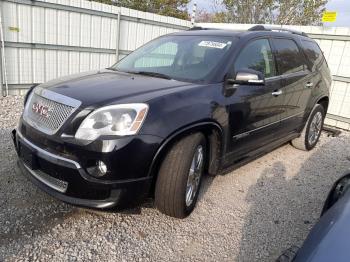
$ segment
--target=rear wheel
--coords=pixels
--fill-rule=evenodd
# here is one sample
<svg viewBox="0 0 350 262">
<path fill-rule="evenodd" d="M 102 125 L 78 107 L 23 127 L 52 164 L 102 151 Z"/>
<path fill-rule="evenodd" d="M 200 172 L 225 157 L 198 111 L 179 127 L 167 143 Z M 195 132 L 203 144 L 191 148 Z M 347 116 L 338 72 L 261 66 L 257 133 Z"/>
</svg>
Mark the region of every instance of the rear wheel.
<svg viewBox="0 0 350 262">
<path fill-rule="evenodd" d="M 183 218 L 189 215 L 195 207 L 197 200 L 201 183 L 206 157 L 206 141 L 204 135 L 201 133 L 195 133 L 180 140 L 171 147 L 161 165 L 156 183 L 155 194 L 155 203 L 157 208 L 163 213 L 170 216 L 178 218 Z"/>
<path fill-rule="evenodd" d="M 318 104 L 313 108 L 313 109 L 306 123 L 306 124 L 299 137 L 291 141 L 292 145 L 298 149 L 304 150 L 307 151 L 313 149 L 316 145 L 320 137 L 323 126 L 325 115 L 325 111 L 322 105 Z"/>
</svg>

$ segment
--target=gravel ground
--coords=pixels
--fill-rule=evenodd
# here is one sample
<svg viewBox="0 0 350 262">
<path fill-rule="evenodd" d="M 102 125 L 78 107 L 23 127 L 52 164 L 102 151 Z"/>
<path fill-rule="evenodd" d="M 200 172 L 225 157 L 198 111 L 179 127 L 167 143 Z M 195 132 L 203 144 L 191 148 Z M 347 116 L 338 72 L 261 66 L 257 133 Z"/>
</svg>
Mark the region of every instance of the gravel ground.
<svg viewBox="0 0 350 262">
<path fill-rule="evenodd" d="M 15 172 L 15 155 L 9 133 L 16 124 L 22 105 L 22 97 L 9 97 L 5 99 L 0 98 L 0 189 L 0 261 L 34 260 L 75 261 L 85 260 L 110 261 L 272 261 L 285 249 L 294 244 L 300 245 L 319 216 L 323 203 L 330 187 L 350 166 L 350 133 L 343 132 L 339 137 L 333 138 L 323 134 L 317 147 L 312 152 L 303 152 L 286 145 L 250 163 L 223 176 L 205 179 L 197 207 L 192 215 L 183 221 L 167 217 L 154 209 L 151 202 L 145 203 L 141 207 L 119 213 L 105 213 L 76 208 L 62 203 L 48 196 L 37 189 L 23 177 Z"/>
</svg>

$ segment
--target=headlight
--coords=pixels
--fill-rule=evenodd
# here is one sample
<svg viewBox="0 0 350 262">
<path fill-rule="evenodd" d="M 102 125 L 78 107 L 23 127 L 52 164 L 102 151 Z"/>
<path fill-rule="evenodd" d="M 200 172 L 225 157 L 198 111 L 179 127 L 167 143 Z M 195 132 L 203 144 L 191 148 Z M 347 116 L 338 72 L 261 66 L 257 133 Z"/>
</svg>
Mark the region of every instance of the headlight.
<svg viewBox="0 0 350 262">
<path fill-rule="evenodd" d="M 146 117 L 148 110 L 148 105 L 146 104 L 136 103 L 138 104 L 126 104 L 114 105 L 103 107 L 94 111 L 85 118 L 78 129 L 75 135 L 76 139 L 88 141 L 94 141 L 99 137 L 105 135 L 118 136 L 133 135 L 137 133 L 141 127 L 143 122 Z"/>
</svg>

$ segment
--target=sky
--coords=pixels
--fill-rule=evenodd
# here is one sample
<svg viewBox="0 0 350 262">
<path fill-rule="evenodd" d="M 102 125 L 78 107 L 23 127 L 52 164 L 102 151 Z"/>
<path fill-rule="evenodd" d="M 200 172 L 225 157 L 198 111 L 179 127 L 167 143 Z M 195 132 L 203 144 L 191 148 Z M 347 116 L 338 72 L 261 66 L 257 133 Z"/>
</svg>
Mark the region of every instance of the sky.
<svg viewBox="0 0 350 262">
<path fill-rule="evenodd" d="M 337 21 L 333 23 L 327 23 L 327 25 L 332 26 L 341 26 L 350 27 L 350 0 L 329 0 L 326 9 L 330 11 L 336 11 L 337 13 Z M 208 10 L 206 11 L 212 12 L 213 10 L 213 0 L 192 0 L 190 4 L 189 3 L 189 8 L 190 12 L 192 10 L 192 6 L 194 2 L 198 2 L 197 3 L 198 8 Z"/>
</svg>

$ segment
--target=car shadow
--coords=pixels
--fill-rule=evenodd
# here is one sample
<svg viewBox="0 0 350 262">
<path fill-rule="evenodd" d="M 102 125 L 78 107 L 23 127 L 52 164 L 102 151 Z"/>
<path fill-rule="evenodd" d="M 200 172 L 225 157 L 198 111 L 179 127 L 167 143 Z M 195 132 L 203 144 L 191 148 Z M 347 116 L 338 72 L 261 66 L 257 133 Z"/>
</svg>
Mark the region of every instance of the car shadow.
<svg viewBox="0 0 350 262">
<path fill-rule="evenodd" d="M 275 261 L 280 254 L 286 249 L 293 245 L 301 245 L 312 227 L 318 221 L 323 204 L 332 185 L 350 166 L 349 158 L 350 154 L 350 142 L 347 136 L 341 138 L 326 140 L 329 141 L 318 146 L 310 152 L 304 152 L 311 156 L 303 163 L 298 171 L 286 170 L 285 164 L 288 160 L 285 156 L 281 155 L 279 160 L 272 163 L 260 174 L 257 182 L 249 188 L 245 200 L 250 207 L 243 226 L 240 243 L 239 254 L 234 261 Z M 288 167 L 293 167 L 293 163 L 288 163 Z M 343 143 L 339 143 L 338 139 L 342 139 Z"/>
</svg>

